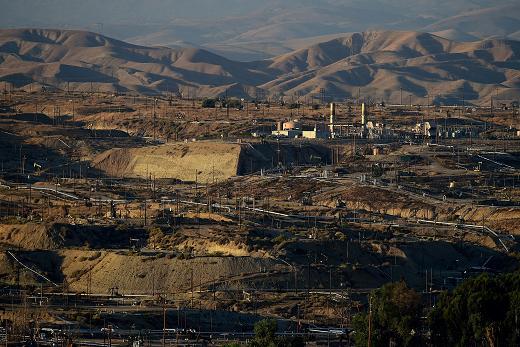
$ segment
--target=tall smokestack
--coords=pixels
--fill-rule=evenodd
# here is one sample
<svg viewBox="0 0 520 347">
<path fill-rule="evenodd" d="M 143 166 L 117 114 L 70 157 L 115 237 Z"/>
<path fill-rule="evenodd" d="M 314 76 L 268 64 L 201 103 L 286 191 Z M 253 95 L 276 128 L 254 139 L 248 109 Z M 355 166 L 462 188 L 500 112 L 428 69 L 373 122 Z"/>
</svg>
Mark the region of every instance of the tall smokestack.
<svg viewBox="0 0 520 347">
<path fill-rule="evenodd" d="M 363 126 L 366 124 L 366 120 L 365 117 L 366 119 L 365 110 L 365 104 L 363 101 L 361 108 L 361 122 Z"/>
</svg>

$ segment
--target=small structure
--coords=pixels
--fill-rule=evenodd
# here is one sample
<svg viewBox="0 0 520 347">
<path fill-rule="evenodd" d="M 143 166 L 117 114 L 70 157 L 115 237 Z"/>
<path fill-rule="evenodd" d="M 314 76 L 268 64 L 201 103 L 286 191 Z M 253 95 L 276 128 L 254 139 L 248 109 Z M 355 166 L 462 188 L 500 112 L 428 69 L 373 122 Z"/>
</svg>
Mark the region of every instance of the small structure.
<svg viewBox="0 0 520 347">
<path fill-rule="evenodd" d="M 295 119 L 296 120 L 293 120 L 286 122 L 283 123 L 283 129 L 281 130 L 297 130 L 301 127 L 300 126 L 299 120 Z"/>
<path fill-rule="evenodd" d="M 281 137 L 296 138 L 301 136 L 301 134 L 300 125 L 298 120 L 290 120 L 292 121 L 284 122 L 277 122 L 277 130 L 272 132 L 272 135 L 277 137 Z"/>
<path fill-rule="evenodd" d="M 414 129 L 413 130 L 416 135 L 423 136 L 429 138 L 433 138 L 436 136 L 437 132 L 437 124 L 429 121 L 425 121 L 424 123 L 417 123 Z"/>
<path fill-rule="evenodd" d="M 277 128 L 278 129 L 272 132 L 272 136 L 280 137 L 295 138 L 320 139 L 324 139 L 329 138 L 330 134 L 329 129 L 323 124 L 318 123 L 313 126 L 309 126 L 303 125 L 297 120 L 293 120 L 283 123 L 280 130 L 280 124 L 278 124 Z"/>
<path fill-rule="evenodd" d="M 302 133 L 301 130 L 277 130 L 272 132 L 272 136 L 279 137 L 296 138 L 300 137 Z"/>
<path fill-rule="evenodd" d="M 302 132 L 302 136 L 303 138 L 312 139 L 328 139 L 331 134 L 328 129 L 324 125 L 320 124 L 316 124 L 313 128 L 309 129 L 303 129 Z"/>
<path fill-rule="evenodd" d="M 390 130 L 385 127 L 385 124 L 381 123 L 375 123 L 375 125 L 372 121 L 368 121 L 364 127 L 363 128 L 363 134 L 365 138 L 374 139 L 378 139 L 389 138 L 393 136 L 393 134 Z"/>
</svg>

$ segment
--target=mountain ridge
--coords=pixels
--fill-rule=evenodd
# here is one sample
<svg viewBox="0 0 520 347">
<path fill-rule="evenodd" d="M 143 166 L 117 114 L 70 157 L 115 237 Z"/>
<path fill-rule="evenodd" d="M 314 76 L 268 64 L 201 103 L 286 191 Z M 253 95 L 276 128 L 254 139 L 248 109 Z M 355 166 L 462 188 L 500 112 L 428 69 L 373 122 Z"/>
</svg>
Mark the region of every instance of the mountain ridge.
<svg viewBox="0 0 520 347">
<path fill-rule="evenodd" d="M 467 94 L 466 100 L 485 103 L 495 88 L 505 96 L 517 94 L 520 86 L 520 42 L 515 40 L 491 39 L 472 42 L 457 42 L 427 33 L 408 31 L 367 31 L 325 40 L 270 59 L 248 62 L 233 61 L 207 50 L 196 47 L 148 47 L 132 44 L 95 33 L 75 30 L 43 29 L 0 29 L 0 81 L 11 82 L 21 89 L 37 85 L 58 86 L 64 82 L 78 90 L 90 90 L 93 84 L 96 89 L 107 91 L 117 90 L 124 92 L 154 93 L 191 90 L 192 94 L 201 97 L 227 94 L 242 97 L 255 97 L 258 93 L 270 95 L 295 95 L 310 96 L 324 89 L 329 96 L 343 99 L 357 94 L 361 90 L 378 98 L 395 101 L 401 88 L 418 99 L 428 94 L 446 95 Z"/>
</svg>

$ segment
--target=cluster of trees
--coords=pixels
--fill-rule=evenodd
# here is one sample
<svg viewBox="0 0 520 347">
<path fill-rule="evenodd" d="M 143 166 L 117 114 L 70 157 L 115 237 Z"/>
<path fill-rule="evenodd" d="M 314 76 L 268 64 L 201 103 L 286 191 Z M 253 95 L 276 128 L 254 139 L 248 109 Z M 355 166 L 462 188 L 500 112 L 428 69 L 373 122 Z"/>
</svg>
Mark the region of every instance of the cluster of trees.
<svg viewBox="0 0 520 347">
<path fill-rule="evenodd" d="M 242 101 L 234 98 L 222 99 L 207 98 L 202 101 L 201 107 L 206 108 L 215 108 L 217 105 L 218 102 L 220 106 L 224 108 L 242 109 L 243 107 Z"/>
<path fill-rule="evenodd" d="M 299 337 L 286 337 L 276 336 L 276 332 L 278 328 L 277 321 L 273 319 L 265 319 L 260 321 L 255 324 L 254 331 L 255 335 L 251 341 L 248 345 L 250 347 L 304 347 L 305 345 L 303 339 Z M 240 347 L 240 344 L 231 344 L 223 346 L 225 347 Z"/>
<path fill-rule="evenodd" d="M 204 108 L 215 108 L 216 106 L 217 100 L 215 99 L 207 98 L 202 101 L 202 105 L 200 105 Z"/>
<path fill-rule="evenodd" d="M 260 321 L 255 325 L 254 329 L 255 335 L 253 339 L 250 344 L 250 347 L 303 347 L 305 342 L 299 337 L 277 337 L 276 334 L 277 328 L 277 324 L 276 320 L 268 319 Z"/>
<path fill-rule="evenodd" d="M 497 276 L 483 275 L 467 280 L 451 292 L 443 293 L 433 309 L 427 309 L 422 306 L 420 296 L 412 289 L 408 288 L 404 282 L 390 283 L 371 293 L 369 312 L 356 315 L 353 322 L 355 346 L 368 346 L 369 341 L 371 346 L 489 346 L 520 346 L 520 272 Z"/>
<path fill-rule="evenodd" d="M 467 280 L 450 293 L 446 293 L 440 297 L 439 302 L 429 316 L 429 323 L 433 345 L 438 346 L 520 346 L 520 272 L 516 272 L 493 277 L 486 274 Z"/>
<path fill-rule="evenodd" d="M 404 281 L 387 284 L 371 293 L 368 312 L 355 315 L 353 322 L 355 346 L 453 346 L 463 347 L 468 346 L 520 346 L 520 271 L 514 273 L 492 276 L 485 274 L 467 280 L 453 291 L 442 294 L 433 309 L 424 307 L 421 303 L 421 296 L 407 285 Z M 250 347 L 295 347 L 304 346 L 304 341 L 299 337 L 293 338 L 276 336 L 277 326 L 276 320 L 267 319 L 258 322 L 254 327 L 255 336 L 249 344 Z"/>
</svg>

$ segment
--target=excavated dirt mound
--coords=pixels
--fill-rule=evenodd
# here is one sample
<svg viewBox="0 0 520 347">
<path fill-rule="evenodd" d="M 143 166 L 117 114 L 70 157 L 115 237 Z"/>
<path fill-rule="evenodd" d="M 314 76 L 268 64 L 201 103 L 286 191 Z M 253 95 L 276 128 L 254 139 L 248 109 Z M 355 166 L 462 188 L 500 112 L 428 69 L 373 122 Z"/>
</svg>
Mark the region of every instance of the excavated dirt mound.
<svg viewBox="0 0 520 347">
<path fill-rule="evenodd" d="M 200 182 L 226 179 L 236 175 L 238 171 L 241 145 L 237 144 L 198 142 L 191 143 L 180 143 L 149 147 L 125 149 L 112 149 L 101 154 L 93 160 L 93 166 L 112 176 L 142 178 L 153 177 L 179 179 L 185 181 L 195 181 L 196 177 Z"/>
<path fill-rule="evenodd" d="M 146 293 L 151 293 L 154 288 L 158 291 L 168 292 L 185 291 L 190 288 L 192 270 L 194 285 L 198 285 L 218 280 L 221 277 L 239 277 L 243 274 L 258 273 L 264 268 L 274 266 L 275 261 L 268 259 L 264 259 L 245 257 L 233 257 L 197 258 L 188 260 L 170 259 L 165 256 L 157 258 L 146 256 L 134 256 L 130 257 L 113 253 L 107 253 L 92 268 L 92 281 L 95 285 L 94 290 L 102 292 L 113 286 L 118 286 L 129 292 Z M 68 278 L 73 275 L 77 265 L 74 259 L 68 256 L 64 260 L 63 269 Z M 73 281 L 71 287 L 78 291 L 86 289 L 88 275 L 84 275 Z"/>
<path fill-rule="evenodd" d="M 92 163 L 93 166 L 109 175 L 119 177 L 147 178 L 151 176 L 159 178 L 179 179 L 185 181 L 213 182 L 213 180 L 224 180 L 237 175 L 247 174 L 276 166 L 279 162 L 285 165 L 317 164 L 329 161 L 329 150 L 324 146 L 319 144 L 303 143 L 296 145 L 269 143 L 252 143 L 194 142 L 167 144 L 159 146 L 135 148 L 120 148 L 108 150 L 95 157 Z"/>
<path fill-rule="evenodd" d="M 160 251 L 140 253 L 130 251 L 64 249 L 55 251 L 22 251 L 14 252 L 21 262 L 49 278 L 56 283 L 67 283 L 71 291 L 86 292 L 90 280 L 93 293 L 108 293 L 110 288 L 117 287 L 123 294 L 188 293 L 193 285 L 194 290 L 209 288 L 213 283 L 223 288 L 271 287 L 288 288 L 294 285 L 294 268 L 274 258 L 266 256 L 202 256 L 189 259 Z M 437 281 L 475 266 L 481 266 L 491 260 L 490 267 L 506 270 L 517 266 L 516 260 L 489 248 L 441 241 L 422 242 L 376 241 L 369 244 L 341 241 L 288 242 L 282 251 L 286 259 L 292 263 L 300 264 L 296 276 L 300 289 L 310 281 L 317 288 L 326 288 L 330 280 L 329 270 L 320 263 L 325 259 L 339 268 L 333 277 L 334 285 L 348 285 L 354 288 L 376 288 L 392 279 L 404 278 L 419 289 L 423 284 L 425 269 L 433 270 Z M 0 280 L 12 283 L 15 279 L 15 265 L 12 258 L 5 251 L 0 257 Z M 27 284 L 44 281 L 27 271 L 22 271 L 22 280 Z M 326 255 L 321 252 L 325 245 L 329 250 Z"/>
<path fill-rule="evenodd" d="M 225 279 L 230 280 L 238 280 L 244 276 L 254 274 L 259 274 L 266 269 L 272 269 L 276 267 L 284 268 L 284 265 L 277 265 L 279 262 L 269 258 L 239 257 L 202 257 L 190 259 L 179 259 L 160 253 L 153 255 L 145 255 L 128 252 L 85 251 L 80 250 L 64 250 L 53 253 L 60 264 L 49 265 L 39 254 L 22 255 L 21 258 L 33 261 L 32 265 L 57 280 L 63 279 L 68 283 L 71 290 L 79 292 L 86 292 L 90 276 L 92 287 L 92 291 L 96 293 L 106 293 L 113 287 L 118 287 L 121 293 L 150 294 L 154 291 L 172 293 L 188 291 L 191 287 L 192 277 L 194 287 Z"/>
<path fill-rule="evenodd" d="M 86 247 L 94 249 L 121 248 L 130 247 L 130 238 L 136 238 L 145 241 L 148 237 L 146 233 L 143 229 L 134 229 L 118 228 L 114 226 L 69 225 L 67 224 L 48 224 L 29 223 L 25 224 L 0 224 L 0 244 L 8 248 L 12 248 L 28 250 L 53 250 L 70 247 Z"/>
<path fill-rule="evenodd" d="M 63 244 L 62 239 L 57 233 L 53 233 L 48 225 L 42 224 L 29 223 L 27 224 L 14 224 L 0 225 L 0 244 L 7 246 L 25 249 L 55 249 Z"/>
</svg>

